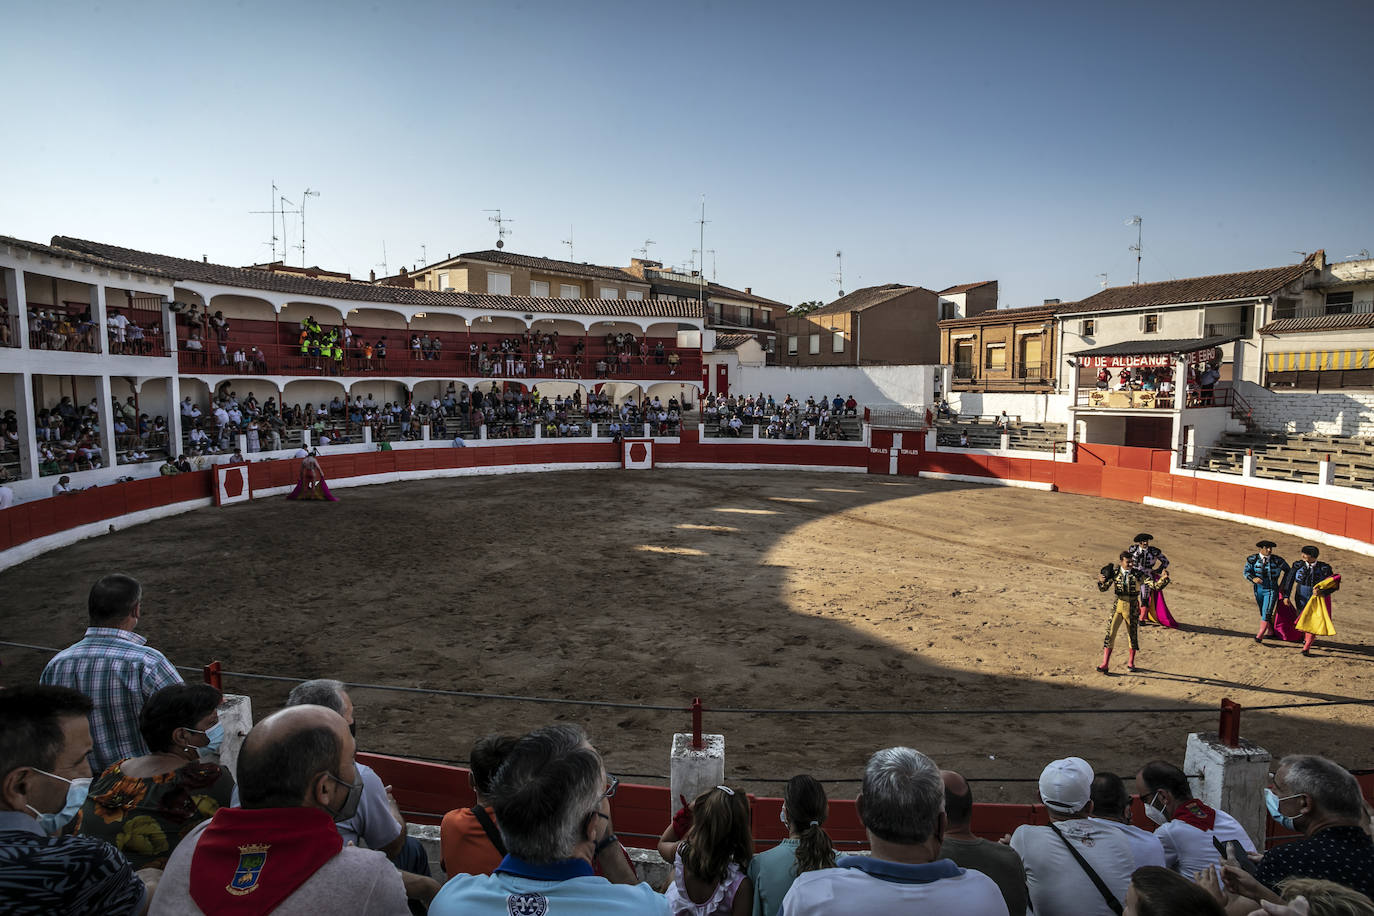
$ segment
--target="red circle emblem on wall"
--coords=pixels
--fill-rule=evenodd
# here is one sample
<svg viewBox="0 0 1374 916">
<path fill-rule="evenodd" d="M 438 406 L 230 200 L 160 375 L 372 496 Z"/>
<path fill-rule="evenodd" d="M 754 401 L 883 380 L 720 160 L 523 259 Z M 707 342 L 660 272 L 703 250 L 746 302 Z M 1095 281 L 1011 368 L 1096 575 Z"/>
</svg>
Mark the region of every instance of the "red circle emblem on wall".
<svg viewBox="0 0 1374 916">
<path fill-rule="evenodd" d="M 637 464 L 645 461 L 647 457 L 648 453 L 646 446 L 642 443 L 632 443 L 630 447 L 629 454 L 630 461 Z"/>
<path fill-rule="evenodd" d="M 244 476 L 241 469 L 236 468 L 229 471 L 225 474 L 223 485 L 225 495 L 229 498 L 236 498 L 242 495 L 244 488 Z"/>
</svg>

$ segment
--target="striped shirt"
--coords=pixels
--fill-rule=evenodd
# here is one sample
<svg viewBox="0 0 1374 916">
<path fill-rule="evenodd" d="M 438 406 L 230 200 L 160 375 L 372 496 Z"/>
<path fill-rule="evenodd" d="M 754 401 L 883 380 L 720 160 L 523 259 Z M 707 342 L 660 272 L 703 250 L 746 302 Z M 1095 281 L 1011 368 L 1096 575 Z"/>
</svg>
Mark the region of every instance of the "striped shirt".
<svg viewBox="0 0 1374 916">
<path fill-rule="evenodd" d="M 146 646 L 146 639 L 130 631 L 117 628 L 89 627 L 82 640 L 57 654 L 46 666 L 40 678 L 40 683 L 74 688 L 89 697 L 95 705 L 89 721 L 94 746 L 90 756 L 93 772 L 99 774 L 112 764 L 126 758 L 149 753 L 139 731 L 139 719 L 145 701 L 155 692 L 165 687 L 183 683 L 181 676 L 161 652 Z"/>
</svg>

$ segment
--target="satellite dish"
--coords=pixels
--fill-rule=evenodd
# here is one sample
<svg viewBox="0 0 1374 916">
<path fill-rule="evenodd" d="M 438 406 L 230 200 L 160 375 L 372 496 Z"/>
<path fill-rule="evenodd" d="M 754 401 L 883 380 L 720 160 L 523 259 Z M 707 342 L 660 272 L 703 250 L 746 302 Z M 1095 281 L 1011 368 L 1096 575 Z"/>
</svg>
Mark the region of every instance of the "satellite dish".
<svg viewBox="0 0 1374 916">
<path fill-rule="evenodd" d="M 503 240 L 498 239 L 496 243 L 496 248 L 500 249 L 504 248 L 504 244 Z"/>
</svg>

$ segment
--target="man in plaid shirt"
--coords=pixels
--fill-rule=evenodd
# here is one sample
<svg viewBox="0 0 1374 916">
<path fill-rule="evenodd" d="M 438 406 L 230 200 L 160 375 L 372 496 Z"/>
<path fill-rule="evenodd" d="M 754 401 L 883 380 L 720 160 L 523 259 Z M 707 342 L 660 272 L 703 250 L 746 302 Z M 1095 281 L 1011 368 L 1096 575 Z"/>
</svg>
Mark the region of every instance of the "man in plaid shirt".
<svg viewBox="0 0 1374 916">
<path fill-rule="evenodd" d="M 141 586 L 137 580 L 124 574 L 110 574 L 100 579 L 92 588 L 88 598 L 89 624 L 83 639 L 57 654 L 44 669 L 39 683 L 74 688 L 89 697 L 95 706 L 90 718 L 93 747 L 90 758 L 94 774 L 99 774 L 116 761 L 149 753 L 138 728 L 144 701 L 161 688 L 184 681 L 162 653 L 146 645 L 146 640 L 133 632 L 140 620 Z"/>
</svg>

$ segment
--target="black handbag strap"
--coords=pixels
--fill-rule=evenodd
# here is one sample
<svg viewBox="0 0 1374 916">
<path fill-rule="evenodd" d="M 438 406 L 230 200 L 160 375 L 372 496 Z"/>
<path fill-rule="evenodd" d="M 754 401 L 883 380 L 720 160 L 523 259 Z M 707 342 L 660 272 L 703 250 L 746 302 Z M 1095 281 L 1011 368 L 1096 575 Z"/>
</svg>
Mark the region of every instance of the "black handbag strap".
<svg viewBox="0 0 1374 916">
<path fill-rule="evenodd" d="M 479 804 L 474 804 L 470 809 L 482 827 L 488 838 L 497 851 L 504 857 L 507 853 L 500 832 L 483 807 Z"/>
<path fill-rule="evenodd" d="M 1111 891 L 1092 867 L 1054 824 L 1050 823 L 1050 827 L 1066 846 L 1074 858 L 1091 880 L 1114 914 L 1123 914 L 1123 907 Z"/>
</svg>

